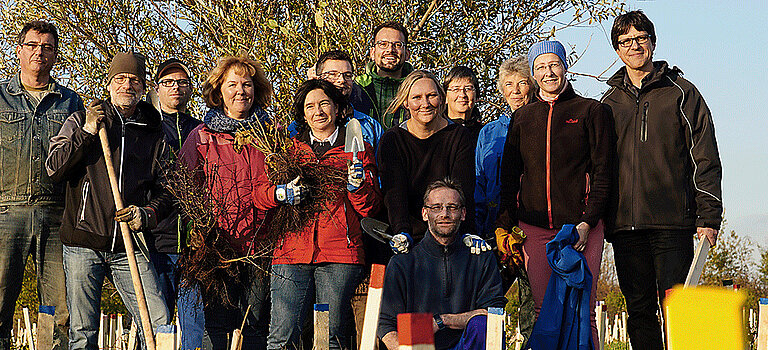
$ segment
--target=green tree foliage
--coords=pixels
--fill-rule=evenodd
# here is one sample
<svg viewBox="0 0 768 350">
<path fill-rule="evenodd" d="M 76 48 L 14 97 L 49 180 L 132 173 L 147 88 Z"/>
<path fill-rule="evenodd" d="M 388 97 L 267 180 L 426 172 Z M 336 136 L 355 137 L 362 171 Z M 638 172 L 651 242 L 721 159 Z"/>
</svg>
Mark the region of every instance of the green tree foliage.
<svg viewBox="0 0 768 350">
<path fill-rule="evenodd" d="M 756 245 L 747 237 L 740 236 L 733 230 L 727 231 L 727 223 L 724 219 L 716 246 L 711 248 L 699 284 L 704 285 L 721 286 L 724 280 L 730 280 L 748 293 L 747 308 L 757 308 L 758 297 L 765 296 L 764 291 L 761 287 L 758 265 L 754 258 L 754 254 Z"/>
<path fill-rule="evenodd" d="M 62 0 L 0 0 L 0 32 L 3 36 L 0 50 L 3 60 L 0 73 L 7 76 L 15 71 L 14 38 L 25 21 L 42 18 L 54 22 L 60 30 L 61 38 L 60 62 L 56 74 L 83 96 L 84 100 L 105 95 L 104 80 L 109 60 L 118 51 L 132 49 L 147 55 L 151 68 L 168 57 L 175 56 L 189 63 L 199 85 L 220 56 L 246 52 L 262 61 L 276 92 L 274 106 L 277 118 L 287 118 L 294 90 L 306 77 L 306 72 L 321 52 L 333 48 L 345 49 L 353 56 L 358 72 L 362 72 L 371 44 L 370 35 L 374 26 L 387 20 L 400 20 L 410 31 L 411 61 L 415 67 L 435 70 L 442 73 L 455 64 L 465 64 L 476 68 L 480 75 L 489 110 L 498 109 L 503 103 L 495 88 L 496 67 L 506 58 L 526 52 L 531 43 L 550 36 L 563 27 L 592 24 L 616 15 L 625 6 L 621 0 L 568 0 L 522 1 L 494 0 L 431 1 L 349 0 L 344 1 L 212 0 L 129 1 L 101 0 L 66 1 Z M 557 22 L 556 28 L 543 28 Z M 559 21 L 567 14 L 567 21 Z M 558 21 L 547 22 L 557 16 Z"/>
</svg>

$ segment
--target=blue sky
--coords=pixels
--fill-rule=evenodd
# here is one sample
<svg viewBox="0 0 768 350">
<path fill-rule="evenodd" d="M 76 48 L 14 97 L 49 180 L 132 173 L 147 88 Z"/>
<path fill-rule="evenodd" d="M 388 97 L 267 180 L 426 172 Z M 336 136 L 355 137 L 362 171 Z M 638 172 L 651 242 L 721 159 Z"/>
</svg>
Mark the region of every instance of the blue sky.
<svg viewBox="0 0 768 350">
<path fill-rule="evenodd" d="M 628 9 L 641 9 L 654 23 L 658 39 L 653 59 L 666 61 L 681 68 L 685 78 L 694 83 L 702 93 L 713 115 L 723 169 L 723 198 L 726 218 L 729 222 L 729 228 L 748 234 L 761 243 L 767 243 L 764 226 L 768 224 L 768 145 L 768 40 L 767 7 L 765 1 L 680 1 L 659 0 L 655 1 L 628 1 Z M 612 19 L 596 27 L 570 28 L 557 32 L 556 38 L 579 53 L 586 49 L 586 53 L 571 67 L 570 71 L 597 75 L 610 66 L 617 57 L 609 41 Z M 589 77 L 578 77 L 573 86 L 585 96 L 599 98 L 607 88 L 605 84 Z M 605 75 L 611 76 L 622 64 L 619 60 Z"/>
</svg>

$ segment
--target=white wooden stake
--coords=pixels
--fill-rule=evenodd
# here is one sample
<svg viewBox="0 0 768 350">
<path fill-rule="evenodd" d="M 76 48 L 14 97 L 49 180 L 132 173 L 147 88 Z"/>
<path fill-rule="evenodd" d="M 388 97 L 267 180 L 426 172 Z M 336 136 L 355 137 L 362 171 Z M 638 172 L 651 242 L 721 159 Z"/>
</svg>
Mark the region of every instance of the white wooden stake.
<svg viewBox="0 0 768 350">
<path fill-rule="evenodd" d="M 233 331 L 231 343 L 230 350 L 241 350 L 243 341 L 242 334 L 242 330 L 246 322 L 250 311 L 251 305 L 249 305 L 244 316 L 242 323 L 240 328 Z"/>
<path fill-rule="evenodd" d="M 432 329 L 433 315 L 424 313 L 413 313 L 411 314 L 399 314 L 397 317 L 398 339 L 399 343 L 399 350 L 434 350 L 434 335 Z"/>
<path fill-rule="evenodd" d="M 30 319 L 29 309 L 25 307 L 24 309 L 23 307 L 23 313 L 25 328 L 25 335 L 29 350 L 35 350 L 35 344 L 32 335 L 32 329 Z"/>
<path fill-rule="evenodd" d="M 361 339 L 360 350 L 374 350 L 377 342 L 376 334 L 380 310 L 380 306 L 382 297 L 385 269 L 385 265 L 373 264 L 371 268 L 371 274 L 365 312 Z"/>
<path fill-rule="evenodd" d="M 128 340 L 128 345 L 127 349 L 130 350 L 136 350 L 137 346 L 137 336 L 138 330 L 137 325 L 134 320 L 132 320 L 131 327 L 129 331 Z"/>
<path fill-rule="evenodd" d="M 627 328 L 627 319 L 628 317 L 626 312 L 622 312 L 621 327 L 621 340 L 622 342 L 626 342 L 628 341 Z"/>
<path fill-rule="evenodd" d="M 36 349 L 51 349 L 53 346 L 53 338 L 55 323 L 54 318 L 55 310 L 55 306 L 50 306 L 40 305 L 39 308 L 38 319 L 37 336 Z"/>
<path fill-rule="evenodd" d="M 705 264 L 710 246 L 709 240 L 705 237 L 700 239 L 697 246 L 694 257 L 693 262 L 690 268 L 684 285 L 687 287 L 695 286 L 698 285 L 699 280 Z"/>
<path fill-rule="evenodd" d="M 768 298 L 760 298 L 759 301 L 758 331 L 757 342 L 757 350 L 768 350 Z"/>
<path fill-rule="evenodd" d="M 505 310 L 503 308 L 489 307 L 488 310 L 486 328 L 486 350 L 501 350 L 503 346 Z"/>
<path fill-rule="evenodd" d="M 314 304 L 314 333 L 313 350 L 329 350 L 329 304 Z"/>
<path fill-rule="evenodd" d="M 596 307 L 596 324 L 598 335 L 598 342 L 597 346 L 598 350 L 604 350 L 605 346 L 606 328 L 606 319 L 605 305 L 603 301 L 598 301 Z"/>
</svg>

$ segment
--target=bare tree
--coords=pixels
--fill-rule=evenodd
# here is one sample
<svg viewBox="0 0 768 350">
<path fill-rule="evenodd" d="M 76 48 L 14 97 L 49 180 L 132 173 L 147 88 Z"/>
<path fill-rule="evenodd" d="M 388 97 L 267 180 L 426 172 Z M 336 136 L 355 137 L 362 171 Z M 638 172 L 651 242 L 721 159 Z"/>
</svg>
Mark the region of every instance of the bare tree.
<svg viewBox="0 0 768 350">
<path fill-rule="evenodd" d="M 80 93 L 86 99 L 105 96 L 104 80 L 109 60 L 117 51 L 132 49 L 147 55 L 151 67 L 172 55 L 189 63 L 199 85 L 220 56 L 228 54 L 247 53 L 263 62 L 276 93 L 273 110 L 278 118 L 287 118 L 294 90 L 306 78 L 305 73 L 320 53 L 331 48 L 343 49 L 351 53 L 359 73 L 368 59 L 371 31 L 376 24 L 393 19 L 403 22 L 411 33 L 412 62 L 415 67 L 436 70 L 438 74 L 459 63 L 474 67 L 479 73 L 486 103 L 484 108 L 492 115 L 504 105 L 495 88 L 495 79 L 500 62 L 513 55 L 524 53 L 532 42 L 551 36 L 564 27 L 595 23 L 615 15 L 623 9 L 624 3 L 618 0 L 569 0 L 523 1 L 495 0 L 430 1 L 350 0 L 343 1 L 213 0 L 118 1 L 114 0 L 0 0 L 0 32 L 2 36 L 0 73 L 5 76 L 15 73 L 14 39 L 24 21 L 43 18 L 59 26 L 61 36 L 60 61 L 56 72 L 59 79 Z M 554 17 L 562 20 L 564 13 L 569 20 L 550 22 Z M 555 22 L 555 27 L 543 28 Z"/>
</svg>

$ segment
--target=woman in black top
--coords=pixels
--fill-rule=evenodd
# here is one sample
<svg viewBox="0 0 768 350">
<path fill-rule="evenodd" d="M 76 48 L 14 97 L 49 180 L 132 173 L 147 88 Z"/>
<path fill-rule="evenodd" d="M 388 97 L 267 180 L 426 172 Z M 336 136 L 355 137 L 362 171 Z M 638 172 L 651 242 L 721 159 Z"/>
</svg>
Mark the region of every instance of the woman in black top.
<svg viewBox="0 0 768 350">
<path fill-rule="evenodd" d="M 465 128 L 442 117 L 444 108 L 445 94 L 435 76 L 427 71 L 419 70 L 411 73 L 403 81 L 396 96 L 389 107 L 388 113 L 402 106 L 409 114 L 410 118 L 396 127 L 389 129 L 381 138 L 378 153 L 378 160 L 385 205 L 387 209 L 389 222 L 393 233 L 402 233 L 409 241 L 412 234 L 418 241 L 424 234 L 427 228 L 421 218 L 422 198 L 428 184 L 443 177 L 450 177 L 460 183 L 466 195 L 467 215 L 461 229 L 462 233 L 474 232 L 474 173 L 473 164 L 474 146 L 470 132 Z M 408 248 L 400 249 L 391 242 L 396 252 L 405 252 Z"/>
</svg>

